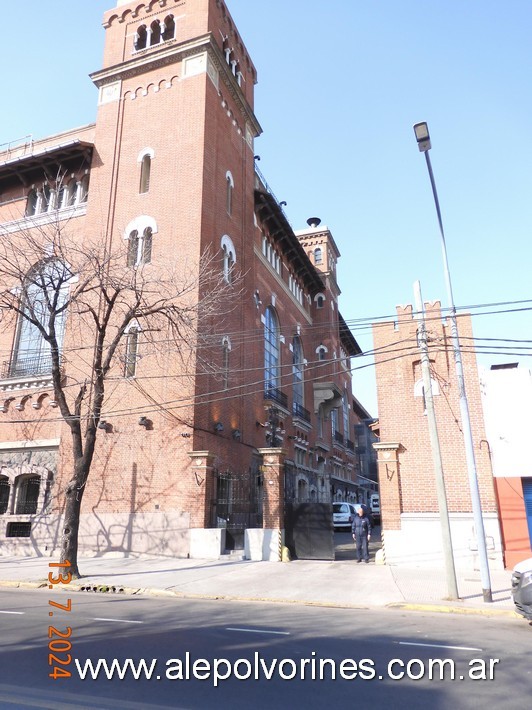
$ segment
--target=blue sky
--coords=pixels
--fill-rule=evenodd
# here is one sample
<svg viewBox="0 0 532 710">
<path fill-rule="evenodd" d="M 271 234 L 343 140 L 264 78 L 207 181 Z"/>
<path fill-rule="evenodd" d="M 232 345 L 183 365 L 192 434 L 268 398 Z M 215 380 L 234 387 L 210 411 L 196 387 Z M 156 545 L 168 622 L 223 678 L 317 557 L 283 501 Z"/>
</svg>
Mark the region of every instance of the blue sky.
<svg viewBox="0 0 532 710">
<path fill-rule="evenodd" d="M 431 157 L 442 211 L 456 306 L 470 306 L 532 299 L 529 283 L 532 260 L 532 118 L 530 28 L 532 24 L 532 4 L 527 0 L 374 0 L 226 0 L 258 71 L 255 111 L 264 133 L 256 142 L 260 168 L 279 200 L 287 200 L 286 212 L 294 229 L 304 228 L 308 216 L 319 216 L 330 228 L 340 250 L 341 310 L 364 352 L 372 349 L 371 331 L 361 320 L 395 314 L 395 305 L 413 302 L 413 282 L 420 279 L 424 298 L 447 302 L 437 221 L 425 161 L 416 146 L 412 125 L 427 120 L 432 138 Z M 101 67 L 104 33 L 100 23 L 104 11 L 114 6 L 114 0 L 71 0 L 67 3 L 28 0 L 23 7 L 9 2 L 2 8 L 3 32 L 3 99 L 0 117 L 0 144 L 30 134 L 36 138 L 95 121 L 97 93 L 87 74 Z M 484 346 L 487 339 L 532 340 L 532 310 L 487 315 L 485 311 L 529 308 L 532 304 L 473 309 L 474 334 Z M 377 414 L 373 366 L 354 372 L 354 393 L 372 414 Z M 529 368 L 528 343 L 493 342 L 502 348 L 498 354 L 479 356 L 480 365 L 517 360 Z M 371 363 L 368 357 L 352 362 L 356 367 Z"/>
</svg>

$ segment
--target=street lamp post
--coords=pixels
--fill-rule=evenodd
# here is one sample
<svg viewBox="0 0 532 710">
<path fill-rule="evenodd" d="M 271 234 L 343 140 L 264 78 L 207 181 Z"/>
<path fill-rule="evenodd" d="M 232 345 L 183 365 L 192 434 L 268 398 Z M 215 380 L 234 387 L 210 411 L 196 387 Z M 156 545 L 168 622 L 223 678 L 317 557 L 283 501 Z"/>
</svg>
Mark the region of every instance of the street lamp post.
<svg viewBox="0 0 532 710">
<path fill-rule="evenodd" d="M 473 514 L 476 538 L 479 557 L 483 597 L 485 602 L 492 602 L 492 594 L 483 520 L 473 442 L 470 417 L 465 385 L 456 314 L 449 268 L 444 231 L 437 192 L 429 154 L 431 146 L 428 126 L 426 122 L 414 124 L 414 130 L 419 149 L 425 156 L 433 193 L 441 237 L 445 279 L 450 309 L 451 334 L 458 386 L 461 418 Z"/>
</svg>

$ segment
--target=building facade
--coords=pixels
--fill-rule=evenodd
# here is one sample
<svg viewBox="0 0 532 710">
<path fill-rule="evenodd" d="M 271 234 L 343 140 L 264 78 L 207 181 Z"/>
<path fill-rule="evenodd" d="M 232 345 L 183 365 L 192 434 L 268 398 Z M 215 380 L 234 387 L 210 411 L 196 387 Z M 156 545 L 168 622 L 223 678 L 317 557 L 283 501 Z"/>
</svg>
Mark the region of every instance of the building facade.
<svg viewBox="0 0 532 710">
<path fill-rule="evenodd" d="M 380 442 L 374 445 L 378 455 L 384 554 L 387 563 L 441 565 L 443 560 L 441 532 L 432 452 L 426 413 L 420 353 L 417 340 L 418 321 L 414 317 L 411 306 L 397 307 L 396 321 L 374 324 L 373 328 L 376 368 L 380 433 Z M 449 324 L 442 314 L 439 302 L 425 304 L 432 389 L 456 568 L 478 569 L 479 565 L 465 450 L 460 419 L 459 395 Z M 480 497 L 490 565 L 502 567 L 502 547 L 496 499 L 484 424 L 477 366 L 474 349 L 464 344 L 462 351 L 464 380 L 469 406 Z M 465 344 L 472 342 L 471 318 L 461 314 L 458 320 L 459 334 Z"/>
<path fill-rule="evenodd" d="M 340 255 L 330 230 L 313 217 L 304 230 L 294 233 L 283 210 L 255 164 L 254 141 L 262 131 L 254 112 L 255 68 L 223 0 L 118 1 L 103 17 L 105 40 L 103 67 L 90 75 L 99 92 L 95 123 L 38 141 L 11 143 L 0 155 L 0 235 L 5 244 L 38 243 L 51 254 L 65 233 L 80 253 L 123 254 L 123 265 L 149 284 L 172 271 L 178 281 L 197 274 L 197 286 L 186 291 L 187 307 L 201 311 L 200 263 L 207 253 L 224 281 L 224 305 L 216 317 L 198 319 L 196 338 L 178 340 L 169 332 L 149 335 L 141 322 L 129 323 L 111 367 L 98 426 L 96 451 L 84 493 L 79 540 L 81 553 L 216 556 L 229 547 L 243 547 L 257 559 L 277 559 L 285 501 L 330 502 L 335 494 L 333 480 L 342 480 L 349 491 L 357 488 L 354 424 L 359 422 L 352 400 L 350 358 L 361 351 L 340 313 L 336 265 Z M 64 496 L 72 470 L 72 439 L 55 401 L 49 349 L 39 330 L 44 311 L 36 313 L 32 286 L 24 286 L 17 320 L 1 325 L 0 340 L 4 366 L 1 376 L 0 481 L 0 538 L 3 554 L 55 554 L 61 544 Z M 67 394 L 92 385 L 93 334 L 81 331 L 77 319 L 67 309 L 61 322 L 62 375 Z M 27 285 L 52 267 L 46 258 L 41 264 L 27 262 Z M 2 288 L 13 295 L 8 270 L 4 270 Z M 77 288 L 74 274 L 64 285 L 67 290 Z"/>
</svg>

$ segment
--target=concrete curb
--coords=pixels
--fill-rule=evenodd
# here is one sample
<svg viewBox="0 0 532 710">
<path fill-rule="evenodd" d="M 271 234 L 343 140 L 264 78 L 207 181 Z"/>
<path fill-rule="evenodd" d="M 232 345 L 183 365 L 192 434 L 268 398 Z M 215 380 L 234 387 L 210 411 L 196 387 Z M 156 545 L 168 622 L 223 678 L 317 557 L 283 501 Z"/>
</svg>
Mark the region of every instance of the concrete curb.
<svg viewBox="0 0 532 710">
<path fill-rule="evenodd" d="M 158 588 L 124 587 L 101 582 L 100 583 L 70 584 L 61 590 L 65 592 L 71 592 L 109 594 L 110 596 L 121 595 L 145 595 L 159 597 L 198 600 L 214 600 L 271 603 L 292 605 L 297 604 L 305 606 L 362 610 L 377 609 L 385 609 L 403 611 L 414 611 L 463 615 L 498 616 L 522 620 L 521 616 L 512 610 L 504 609 L 465 607 L 424 602 L 393 602 L 379 606 L 356 604 L 345 602 L 331 602 L 310 600 L 261 597 L 249 597 L 238 595 L 214 594 L 197 594 Z M 44 581 L 33 582 L 0 580 L 0 587 L 27 589 L 40 589 L 48 587 L 48 582 Z"/>
<path fill-rule="evenodd" d="M 519 619 L 523 617 L 512 610 L 508 609 L 481 608 L 473 607 L 461 607 L 449 605 L 444 605 L 425 603 L 416 603 L 400 602 L 386 605 L 387 608 L 400 610 L 434 612 L 441 613 L 492 616 L 505 616 L 509 618 Z"/>
</svg>

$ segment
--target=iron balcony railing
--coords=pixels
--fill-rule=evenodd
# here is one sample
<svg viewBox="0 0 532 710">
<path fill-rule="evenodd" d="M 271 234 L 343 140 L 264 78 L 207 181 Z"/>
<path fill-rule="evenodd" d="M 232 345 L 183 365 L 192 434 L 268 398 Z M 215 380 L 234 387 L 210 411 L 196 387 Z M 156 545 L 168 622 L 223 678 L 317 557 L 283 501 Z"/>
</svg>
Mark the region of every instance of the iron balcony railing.
<svg viewBox="0 0 532 710">
<path fill-rule="evenodd" d="M 342 434 L 340 432 L 336 431 L 334 433 L 334 440 L 339 444 L 343 445 L 344 443 L 344 438 Z"/>
<path fill-rule="evenodd" d="M 300 404 L 294 401 L 293 406 L 293 415 L 297 417 L 310 424 L 311 420 L 311 413 Z"/>
<path fill-rule="evenodd" d="M 286 409 L 288 404 L 288 399 L 286 394 L 277 388 L 271 386 L 267 384 L 265 384 L 264 399 L 274 402 Z"/>
<path fill-rule="evenodd" d="M 24 357 L 15 357 L 8 362 L 3 362 L 2 375 L 3 378 L 12 378 L 42 375 L 51 373 L 52 367 L 52 359 L 51 354 L 41 354 Z"/>
<path fill-rule="evenodd" d="M 353 451 L 355 450 L 355 447 L 354 442 L 348 439 L 347 438 L 345 443 L 348 450 Z"/>
</svg>

